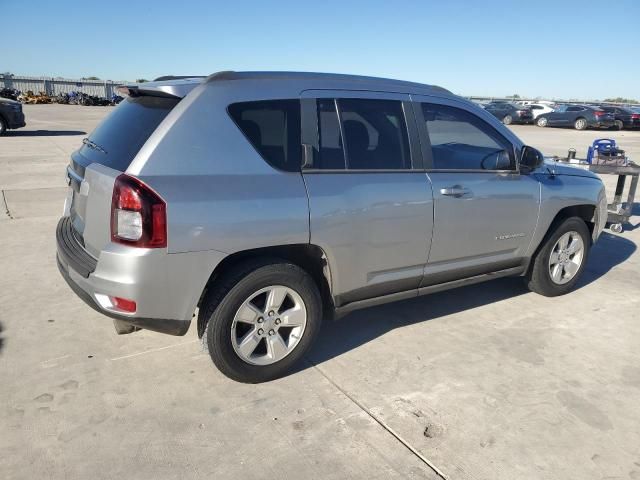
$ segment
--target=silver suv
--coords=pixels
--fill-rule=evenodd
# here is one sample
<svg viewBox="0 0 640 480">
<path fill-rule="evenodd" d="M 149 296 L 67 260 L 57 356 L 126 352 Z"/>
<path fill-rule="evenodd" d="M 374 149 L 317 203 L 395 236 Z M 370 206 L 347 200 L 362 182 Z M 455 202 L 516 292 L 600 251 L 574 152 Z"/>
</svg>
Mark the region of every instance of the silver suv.
<svg viewBox="0 0 640 480">
<path fill-rule="evenodd" d="M 242 382 L 259 382 L 281 376 L 306 353 L 319 331 L 322 319 L 365 307 L 504 276 L 522 276 L 531 290 L 549 297 L 566 293 L 575 286 L 607 217 L 603 183 L 589 171 L 545 163 L 539 151 L 526 146 L 491 114 L 439 87 L 393 80 L 333 74 L 254 72 L 221 72 L 205 78 L 175 78 L 124 87 L 128 96 L 73 153 L 68 170 L 68 198 L 56 231 L 58 267 L 71 288 L 93 308 L 114 319 L 118 334 L 141 328 L 184 336 L 197 309 L 197 334 L 204 338 L 213 362 L 226 375 Z"/>
</svg>

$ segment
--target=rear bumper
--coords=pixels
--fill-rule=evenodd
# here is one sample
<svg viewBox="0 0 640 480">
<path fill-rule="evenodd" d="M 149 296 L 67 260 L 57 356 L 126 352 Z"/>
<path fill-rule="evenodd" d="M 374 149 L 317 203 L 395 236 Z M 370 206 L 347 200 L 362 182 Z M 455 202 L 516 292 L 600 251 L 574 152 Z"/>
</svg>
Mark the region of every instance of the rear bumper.
<svg viewBox="0 0 640 480">
<path fill-rule="evenodd" d="M 164 249 L 141 249 L 107 242 L 96 260 L 84 249 L 78 236 L 73 230 L 69 217 L 63 217 L 59 222 L 56 233 L 57 243 L 57 261 L 60 272 L 73 291 L 92 308 L 107 316 L 137 327 L 174 335 L 184 335 L 187 331 L 201 295 L 214 268 L 227 255 L 216 251 L 210 251 L 170 254 Z M 132 314 L 116 309 L 109 297 L 117 297 L 136 301 L 136 312 Z"/>
<path fill-rule="evenodd" d="M 89 289 L 85 290 L 86 285 L 81 286 L 81 282 L 74 280 L 70 268 L 62 263 L 59 254 L 57 260 L 58 267 L 62 276 L 74 293 L 89 306 L 98 312 L 109 317 L 126 323 L 133 326 L 158 332 L 172 335 L 181 336 L 186 334 L 190 326 L 191 320 L 175 320 L 152 318 L 132 317 L 118 314 L 101 307 L 92 294 Z"/>
</svg>

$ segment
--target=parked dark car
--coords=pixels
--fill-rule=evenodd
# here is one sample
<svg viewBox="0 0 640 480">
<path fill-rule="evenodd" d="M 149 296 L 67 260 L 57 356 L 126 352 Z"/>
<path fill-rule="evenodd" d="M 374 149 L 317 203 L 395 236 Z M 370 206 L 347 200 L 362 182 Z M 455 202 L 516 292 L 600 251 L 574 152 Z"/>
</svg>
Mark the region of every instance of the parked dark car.
<svg viewBox="0 0 640 480">
<path fill-rule="evenodd" d="M 492 114 L 506 125 L 514 123 L 519 123 L 524 124 L 529 123 L 533 123 L 534 118 L 530 109 L 526 107 L 515 105 L 509 102 L 491 102 L 485 106 L 485 110 Z"/>
<path fill-rule="evenodd" d="M 614 118 L 615 126 L 618 130 L 622 130 L 624 128 L 629 129 L 640 128 L 640 113 L 633 111 L 630 107 L 608 106 L 602 106 L 599 108 L 608 113 L 613 114 Z"/>
<path fill-rule="evenodd" d="M 0 98 L 0 135 L 4 134 L 9 129 L 14 129 L 23 127 L 26 125 L 21 103 L 16 101 L 4 98 Z"/>
<path fill-rule="evenodd" d="M 536 120 L 536 125 L 543 127 L 551 126 L 556 127 L 573 127 L 578 130 L 584 130 L 588 128 L 610 128 L 615 126 L 615 120 L 613 114 L 606 112 L 599 107 L 584 105 L 578 105 L 565 104 L 558 105 L 554 111 L 538 116 Z"/>
</svg>

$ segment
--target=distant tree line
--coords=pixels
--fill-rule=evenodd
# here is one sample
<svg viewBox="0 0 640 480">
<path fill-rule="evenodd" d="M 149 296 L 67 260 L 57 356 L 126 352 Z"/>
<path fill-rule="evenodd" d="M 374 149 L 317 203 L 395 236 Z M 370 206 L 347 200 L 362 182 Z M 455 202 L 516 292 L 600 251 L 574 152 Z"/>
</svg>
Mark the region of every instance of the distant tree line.
<svg viewBox="0 0 640 480">
<path fill-rule="evenodd" d="M 634 99 L 619 97 L 615 97 L 617 98 L 607 98 L 603 100 L 603 102 L 618 103 L 631 103 L 633 104 L 640 103 L 638 100 Z"/>
</svg>

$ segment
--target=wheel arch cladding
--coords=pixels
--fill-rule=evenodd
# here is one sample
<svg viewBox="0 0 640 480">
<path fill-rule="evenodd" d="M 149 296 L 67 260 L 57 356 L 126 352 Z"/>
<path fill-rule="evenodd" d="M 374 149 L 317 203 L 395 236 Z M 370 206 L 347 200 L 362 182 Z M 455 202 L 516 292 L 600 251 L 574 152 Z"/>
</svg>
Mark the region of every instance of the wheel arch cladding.
<svg viewBox="0 0 640 480">
<path fill-rule="evenodd" d="M 320 291 L 325 315 L 333 316 L 334 305 L 331 290 L 331 274 L 326 255 L 320 247 L 312 244 L 294 244 L 288 245 L 266 247 L 236 252 L 225 257 L 215 268 L 211 274 L 198 302 L 199 308 L 208 293 L 218 285 L 226 276 L 240 265 L 245 263 L 262 259 L 266 261 L 282 261 L 289 262 L 305 270 L 313 279 Z M 202 337 L 206 328 L 206 319 L 198 315 L 198 336 Z"/>
<path fill-rule="evenodd" d="M 595 227 L 595 221 L 596 209 L 595 205 L 587 204 L 579 204 L 565 207 L 559 210 L 551 221 L 538 242 L 536 243 L 535 248 L 531 254 L 530 259 L 535 257 L 544 245 L 546 240 L 555 230 L 559 224 L 567 218 L 576 217 L 580 218 L 585 221 L 585 223 L 591 235 L 593 235 L 593 231 Z M 529 269 L 531 266 L 531 262 L 528 267 Z"/>
</svg>

